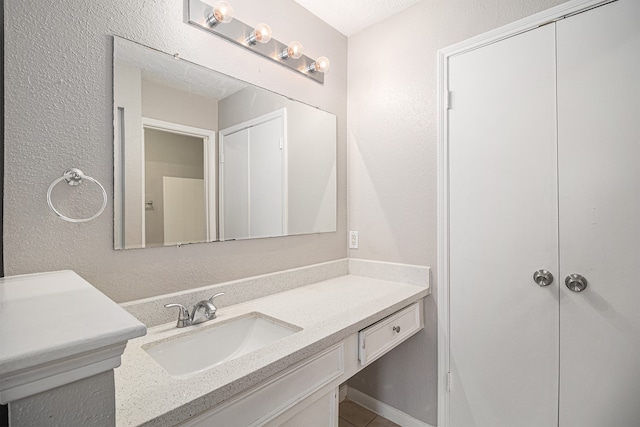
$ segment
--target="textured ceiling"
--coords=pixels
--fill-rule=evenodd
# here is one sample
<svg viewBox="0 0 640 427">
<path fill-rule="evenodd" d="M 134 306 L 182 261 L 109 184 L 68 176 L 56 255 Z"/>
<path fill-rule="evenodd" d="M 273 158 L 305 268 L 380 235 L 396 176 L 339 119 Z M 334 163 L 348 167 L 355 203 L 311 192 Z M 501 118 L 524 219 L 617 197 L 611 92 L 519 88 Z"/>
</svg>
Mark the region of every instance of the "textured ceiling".
<svg viewBox="0 0 640 427">
<path fill-rule="evenodd" d="M 339 31 L 347 36 L 350 36 L 372 25 L 400 12 L 410 6 L 421 0 L 294 0 L 298 3 Z"/>
</svg>

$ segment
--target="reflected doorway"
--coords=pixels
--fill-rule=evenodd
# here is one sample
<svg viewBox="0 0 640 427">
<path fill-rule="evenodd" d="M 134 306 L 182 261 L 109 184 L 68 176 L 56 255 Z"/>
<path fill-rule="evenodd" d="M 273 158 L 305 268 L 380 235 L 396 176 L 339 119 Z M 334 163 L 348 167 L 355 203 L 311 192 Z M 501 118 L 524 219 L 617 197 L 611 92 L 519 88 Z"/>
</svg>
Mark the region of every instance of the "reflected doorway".
<svg viewBox="0 0 640 427">
<path fill-rule="evenodd" d="M 210 131 L 187 127 L 170 123 L 147 119 L 143 121 L 144 157 L 144 209 L 143 213 L 144 247 L 172 245 L 215 240 L 216 229 L 210 227 L 209 215 L 215 217 L 215 194 L 209 195 L 210 190 L 215 191 L 215 185 L 209 185 L 208 177 L 215 177 L 214 171 L 209 170 L 209 154 L 214 156 L 215 138 Z"/>
</svg>

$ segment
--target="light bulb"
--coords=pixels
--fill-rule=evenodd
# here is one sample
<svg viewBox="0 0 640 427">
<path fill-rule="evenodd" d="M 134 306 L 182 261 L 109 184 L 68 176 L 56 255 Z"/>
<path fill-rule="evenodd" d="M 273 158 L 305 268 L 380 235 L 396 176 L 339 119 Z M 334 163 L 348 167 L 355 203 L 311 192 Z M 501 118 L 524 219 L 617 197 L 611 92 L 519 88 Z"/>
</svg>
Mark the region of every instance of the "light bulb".
<svg viewBox="0 0 640 427">
<path fill-rule="evenodd" d="M 287 58 L 297 59 L 301 57 L 303 53 L 303 45 L 297 41 L 292 41 L 287 47 L 287 48 L 282 51 L 279 56 L 280 59 L 289 59 Z"/>
<path fill-rule="evenodd" d="M 218 1 L 213 5 L 213 9 L 206 17 L 206 22 L 210 27 L 214 27 L 219 23 L 229 23 L 233 18 L 233 9 L 229 3 L 225 1 Z"/>
<path fill-rule="evenodd" d="M 271 40 L 272 34 L 271 28 L 267 24 L 261 23 L 255 27 L 253 32 L 247 37 L 246 42 L 249 44 L 255 44 L 256 42 L 263 43 L 267 43 Z"/>
<path fill-rule="evenodd" d="M 328 58 L 323 56 L 318 58 L 312 64 L 307 67 L 306 71 L 311 72 L 320 72 L 324 73 L 328 71 L 330 67 L 330 62 Z"/>
</svg>

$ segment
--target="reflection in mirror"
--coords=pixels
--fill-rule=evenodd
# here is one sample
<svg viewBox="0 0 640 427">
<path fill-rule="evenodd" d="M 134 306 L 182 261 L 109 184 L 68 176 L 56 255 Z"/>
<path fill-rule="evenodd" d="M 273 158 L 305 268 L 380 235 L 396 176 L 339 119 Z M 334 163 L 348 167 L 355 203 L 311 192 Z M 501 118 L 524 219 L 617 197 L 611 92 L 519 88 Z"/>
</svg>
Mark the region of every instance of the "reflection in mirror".
<svg viewBox="0 0 640 427">
<path fill-rule="evenodd" d="M 145 219 L 145 245 L 150 246 L 177 244 L 183 242 L 205 242 L 210 240 L 207 218 L 207 200 L 215 197 L 215 193 L 210 195 L 206 192 L 212 187 L 205 186 L 205 163 L 208 141 L 215 142 L 214 133 L 210 132 L 149 119 L 143 119 Z"/>
<path fill-rule="evenodd" d="M 327 232 L 336 231 L 336 117 L 331 114 L 170 55 L 114 36 L 114 156 L 115 160 L 114 223 L 115 249 L 122 249 Z"/>
</svg>

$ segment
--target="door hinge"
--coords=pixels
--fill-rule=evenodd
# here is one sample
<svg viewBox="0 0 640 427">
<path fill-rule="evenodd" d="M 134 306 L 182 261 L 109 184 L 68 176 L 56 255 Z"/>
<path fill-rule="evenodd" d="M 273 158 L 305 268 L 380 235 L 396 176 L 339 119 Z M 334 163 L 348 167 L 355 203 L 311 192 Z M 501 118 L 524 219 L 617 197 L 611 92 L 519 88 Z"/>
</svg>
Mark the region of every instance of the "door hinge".
<svg viewBox="0 0 640 427">
<path fill-rule="evenodd" d="M 284 142 L 282 137 L 280 137 L 280 150 L 283 150 L 284 146 Z"/>
<path fill-rule="evenodd" d="M 224 163 L 224 153 L 220 153 L 219 157 L 220 157 L 219 161 L 221 164 Z"/>
<path fill-rule="evenodd" d="M 446 384 L 446 388 L 447 392 L 450 392 L 451 390 L 451 373 L 449 372 L 447 373 Z"/>
<path fill-rule="evenodd" d="M 452 91 L 448 91 L 446 97 L 446 109 L 448 110 L 452 109 Z"/>
</svg>

